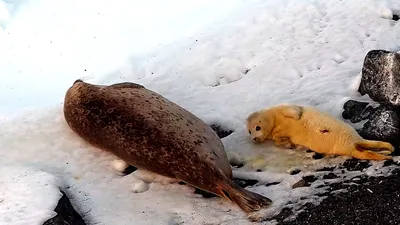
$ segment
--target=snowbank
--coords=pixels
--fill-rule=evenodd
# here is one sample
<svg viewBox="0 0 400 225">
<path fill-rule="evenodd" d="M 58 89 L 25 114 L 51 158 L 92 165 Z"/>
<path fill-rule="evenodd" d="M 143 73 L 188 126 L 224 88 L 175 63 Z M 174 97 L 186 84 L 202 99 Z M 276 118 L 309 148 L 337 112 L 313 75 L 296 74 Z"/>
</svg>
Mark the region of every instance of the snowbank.
<svg viewBox="0 0 400 225">
<path fill-rule="evenodd" d="M 60 183 L 54 176 L 50 174 L 31 167 L 21 166 L 0 166 L 0 224 L 3 225 L 9 224 L 18 225 L 24 225 L 28 224 L 35 225 L 42 225 L 46 220 L 52 218 L 57 214 L 54 211 L 62 194 L 59 190 Z"/>
</svg>

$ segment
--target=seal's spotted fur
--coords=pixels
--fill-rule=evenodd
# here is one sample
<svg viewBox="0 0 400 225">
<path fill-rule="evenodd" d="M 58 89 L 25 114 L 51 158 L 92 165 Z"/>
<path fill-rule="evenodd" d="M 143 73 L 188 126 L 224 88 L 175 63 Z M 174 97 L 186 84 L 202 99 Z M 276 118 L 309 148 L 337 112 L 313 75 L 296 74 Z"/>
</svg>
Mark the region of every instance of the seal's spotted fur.
<svg viewBox="0 0 400 225">
<path fill-rule="evenodd" d="M 111 152 L 131 165 L 165 176 L 178 179 L 198 188 L 224 197 L 234 202 L 246 212 L 258 211 L 261 207 L 269 205 L 271 201 L 267 198 L 244 189 L 232 182 L 232 173 L 223 144 L 214 131 L 200 119 L 188 111 L 158 94 L 138 84 L 132 83 L 121 83 L 110 85 L 94 85 L 78 80 L 67 91 L 64 104 L 64 116 L 71 129 L 88 142 L 104 150 Z"/>
</svg>

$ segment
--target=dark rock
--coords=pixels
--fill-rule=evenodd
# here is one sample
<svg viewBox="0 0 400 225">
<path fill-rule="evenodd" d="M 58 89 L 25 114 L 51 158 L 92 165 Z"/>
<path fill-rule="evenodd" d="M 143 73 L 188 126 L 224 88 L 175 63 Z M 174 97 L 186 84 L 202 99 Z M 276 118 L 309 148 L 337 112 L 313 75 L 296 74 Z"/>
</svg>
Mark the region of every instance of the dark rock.
<svg viewBox="0 0 400 225">
<path fill-rule="evenodd" d="M 300 180 L 294 184 L 292 186 L 293 189 L 301 187 L 309 187 L 311 184 L 312 183 L 318 179 L 318 178 L 312 175 L 307 175 L 309 176 L 305 176 Z"/>
<path fill-rule="evenodd" d="M 311 157 L 314 159 L 320 159 L 324 158 L 324 154 L 316 153 L 315 151 L 315 154 Z"/>
<path fill-rule="evenodd" d="M 304 176 L 303 178 L 307 183 L 311 183 L 317 180 L 318 178 L 312 175 L 307 175 L 309 176 Z"/>
<path fill-rule="evenodd" d="M 349 171 L 361 171 L 371 166 L 370 162 L 369 161 L 361 160 L 353 158 L 345 161 L 340 167 L 341 168 L 345 168 Z"/>
<path fill-rule="evenodd" d="M 362 76 L 360 85 L 358 91 L 363 95 L 368 94 L 370 98 L 377 102 L 385 104 L 385 105 L 400 106 L 400 54 L 384 50 L 370 50 L 365 57 L 362 70 Z"/>
<path fill-rule="evenodd" d="M 349 120 L 353 123 L 357 123 L 368 118 L 369 114 L 370 111 L 367 111 L 365 110 L 369 103 L 365 102 L 360 102 L 352 100 L 350 100 L 346 102 L 343 107 L 344 111 L 342 113 L 342 117 L 345 119 Z"/>
<path fill-rule="evenodd" d="M 137 170 L 137 168 L 133 166 L 129 165 L 122 173 L 125 175 L 128 175 L 132 173 Z"/>
<path fill-rule="evenodd" d="M 279 184 L 281 182 L 273 182 L 265 184 L 265 186 L 270 186 Z"/>
<path fill-rule="evenodd" d="M 361 129 L 357 129 L 357 131 L 363 138 L 371 140 L 377 140 L 389 142 L 396 147 L 400 145 L 400 124 L 400 110 L 394 107 L 385 105 L 381 105 L 375 108 L 370 106 L 366 107 L 368 103 L 350 100 L 344 104 L 344 111 L 342 115 L 344 119 L 349 119 L 351 122 L 356 123 L 361 121 L 366 120 L 366 121 Z"/>
<path fill-rule="evenodd" d="M 258 183 L 258 180 L 252 179 L 241 179 L 235 178 L 233 179 L 234 183 L 235 183 L 243 188 L 247 187 L 248 186 L 252 186 Z"/>
<path fill-rule="evenodd" d="M 398 162 L 396 162 L 392 160 L 386 160 L 384 163 L 383 167 L 385 167 L 393 165 L 400 166 L 400 163 Z"/>
<path fill-rule="evenodd" d="M 309 204 L 304 207 L 302 212 L 293 220 L 287 220 L 292 214 L 290 209 L 283 210 L 279 215 L 274 218 L 282 225 L 289 225 L 293 224 L 300 225 L 320 224 L 351 225 L 375 225 L 400 224 L 400 208 L 398 204 L 400 200 L 400 173 L 398 168 L 389 177 L 370 177 L 366 176 L 362 177 L 359 185 L 348 185 L 336 183 L 332 190 L 337 190 L 344 189 L 347 191 L 329 195 L 318 205 Z"/>
<path fill-rule="evenodd" d="M 400 146 L 400 114 L 396 111 L 388 107 L 382 105 L 375 109 L 375 112 L 364 125 L 361 130 L 358 131 L 361 136 L 366 139 L 384 141 L 389 142 L 395 146 Z"/>
<path fill-rule="evenodd" d="M 393 13 L 392 20 L 397 21 L 400 19 L 400 16 L 395 14 L 394 15 Z"/>
<path fill-rule="evenodd" d="M 234 163 L 230 163 L 231 166 L 236 168 L 240 168 L 244 166 L 244 163 L 237 163 L 239 164 Z"/>
<path fill-rule="evenodd" d="M 194 193 L 196 194 L 200 194 L 205 198 L 209 198 L 216 197 L 218 196 L 212 193 L 208 192 L 207 192 L 197 188 L 196 187 Z"/>
<path fill-rule="evenodd" d="M 262 172 L 262 170 L 261 169 L 257 169 L 256 172 Z"/>
<path fill-rule="evenodd" d="M 301 172 L 301 170 L 297 169 L 295 169 L 291 171 L 290 174 L 291 175 L 295 175 Z"/>
<path fill-rule="evenodd" d="M 300 180 L 294 184 L 292 185 L 292 189 L 293 189 L 306 186 L 307 182 L 303 179 Z"/>
<path fill-rule="evenodd" d="M 60 192 L 63 194 L 56 207 L 54 211 L 58 214 L 57 215 L 49 220 L 45 221 L 43 225 L 84 225 L 86 224 L 84 220 L 82 218 L 75 210 L 71 204 L 68 198 L 63 191 Z"/>
<path fill-rule="evenodd" d="M 209 127 L 211 127 L 221 139 L 228 136 L 232 133 L 233 133 L 233 130 L 227 129 L 222 128 L 220 125 L 213 124 Z"/>
<path fill-rule="evenodd" d="M 331 179 L 338 178 L 338 176 L 337 175 L 333 173 L 330 173 L 323 176 L 324 179 Z"/>
<path fill-rule="evenodd" d="M 333 167 L 325 167 L 321 169 L 316 170 L 317 172 L 326 171 L 332 171 L 337 167 L 335 166 Z"/>
</svg>

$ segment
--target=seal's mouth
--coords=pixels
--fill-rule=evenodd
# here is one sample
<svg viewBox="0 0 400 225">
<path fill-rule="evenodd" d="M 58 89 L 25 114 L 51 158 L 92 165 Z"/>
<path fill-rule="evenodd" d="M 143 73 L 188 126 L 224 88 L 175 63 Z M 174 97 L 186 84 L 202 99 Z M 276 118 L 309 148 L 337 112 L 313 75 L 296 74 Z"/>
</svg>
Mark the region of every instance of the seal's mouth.
<svg viewBox="0 0 400 225">
<path fill-rule="evenodd" d="M 260 137 L 255 137 L 251 140 L 255 143 L 261 143 L 262 142 L 262 138 Z"/>
</svg>

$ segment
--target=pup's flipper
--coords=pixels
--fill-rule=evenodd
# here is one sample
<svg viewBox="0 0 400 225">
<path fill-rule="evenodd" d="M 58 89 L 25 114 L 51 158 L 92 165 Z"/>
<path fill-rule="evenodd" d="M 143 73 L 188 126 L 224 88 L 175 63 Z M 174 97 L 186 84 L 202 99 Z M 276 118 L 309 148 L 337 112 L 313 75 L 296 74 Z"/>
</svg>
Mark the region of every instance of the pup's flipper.
<svg viewBox="0 0 400 225">
<path fill-rule="evenodd" d="M 377 141 L 363 140 L 365 141 L 356 142 L 354 145 L 354 149 L 351 149 L 351 156 L 352 156 L 359 159 L 374 160 L 385 160 L 390 159 L 393 157 L 387 155 L 394 151 L 394 146 L 387 142 Z"/>
<path fill-rule="evenodd" d="M 282 114 L 286 117 L 291 118 L 295 120 L 300 120 L 303 114 L 303 107 L 295 105 L 285 105 L 281 111 Z"/>
<path fill-rule="evenodd" d="M 387 142 L 379 141 L 367 140 L 363 140 L 365 141 L 356 142 L 355 145 L 358 150 L 363 151 L 372 151 L 377 153 L 379 152 L 384 154 L 387 153 L 391 154 L 394 150 L 395 149 L 393 145 Z"/>
</svg>

